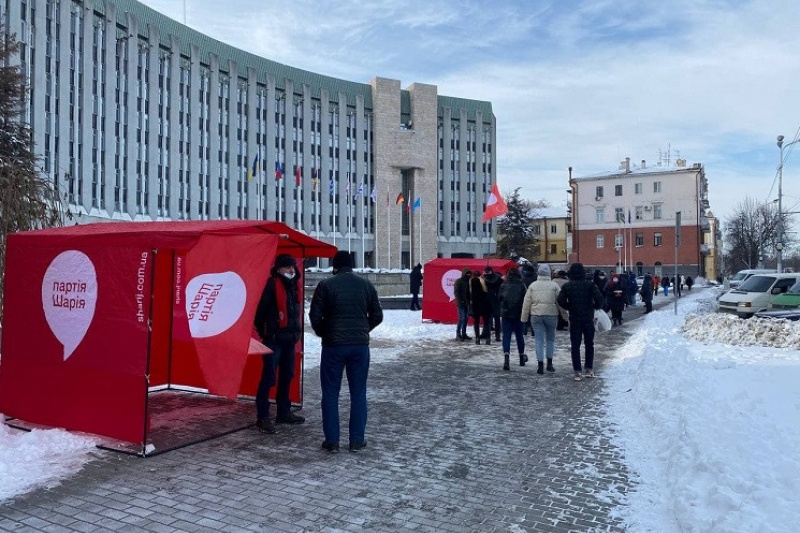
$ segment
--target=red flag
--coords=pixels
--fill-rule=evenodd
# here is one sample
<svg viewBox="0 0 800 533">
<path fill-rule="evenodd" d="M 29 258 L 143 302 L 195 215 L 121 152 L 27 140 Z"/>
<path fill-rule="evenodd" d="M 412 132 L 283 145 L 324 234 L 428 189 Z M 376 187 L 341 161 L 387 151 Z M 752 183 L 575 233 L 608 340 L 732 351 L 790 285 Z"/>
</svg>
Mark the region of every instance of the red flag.
<svg viewBox="0 0 800 533">
<path fill-rule="evenodd" d="M 508 212 L 508 208 L 507 205 L 501 196 L 498 188 L 497 181 L 493 185 L 492 190 L 487 201 L 483 217 L 483 221 L 484 223 L 491 219 L 502 215 Z"/>
<path fill-rule="evenodd" d="M 404 201 L 405 200 L 403 194 L 401 193 L 399 193 L 396 200 L 396 205 L 401 205 Z"/>
<path fill-rule="evenodd" d="M 297 188 L 301 185 L 302 175 L 302 167 L 298 166 L 296 166 L 295 171 L 296 183 Z"/>
</svg>

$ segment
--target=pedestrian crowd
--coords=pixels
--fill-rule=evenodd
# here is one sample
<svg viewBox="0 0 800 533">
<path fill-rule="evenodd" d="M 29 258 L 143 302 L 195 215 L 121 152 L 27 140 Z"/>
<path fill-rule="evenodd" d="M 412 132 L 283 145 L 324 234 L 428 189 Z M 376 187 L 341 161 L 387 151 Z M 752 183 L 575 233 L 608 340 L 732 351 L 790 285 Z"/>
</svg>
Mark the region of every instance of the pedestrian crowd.
<svg viewBox="0 0 800 533">
<path fill-rule="evenodd" d="M 500 343 L 503 355 L 503 371 L 511 370 L 512 338 L 520 367 L 530 361 L 526 352 L 526 337 L 532 334 L 538 374 L 556 372 L 554 362 L 556 331 L 569 329 L 571 364 L 575 382 L 594 377 L 594 338 L 599 322 L 606 322 L 608 328 L 622 324 L 622 310 L 642 300 L 646 313 L 651 312 L 653 298 L 661 288 L 666 297 L 671 286 L 679 297 L 683 286 L 690 291 L 694 280 L 689 276 L 672 277 L 645 274 L 640 287 L 633 272 L 603 272 L 597 269 L 590 276 L 581 263 L 573 263 L 568 270 L 551 271 L 550 265 L 525 263 L 502 274 L 487 265 L 482 272 L 465 267 L 453 287 L 457 315 L 456 340 L 490 344 L 493 340 Z M 367 398 L 367 381 L 370 357 L 370 332 L 384 320 L 376 289 L 372 283 L 354 273 L 350 252 L 339 251 L 331 260 L 333 275 L 318 283 L 310 303 L 309 318 L 314 333 L 321 338 L 320 380 L 322 396 L 321 405 L 324 440 L 321 448 L 332 453 L 338 453 L 340 437 L 339 399 L 342 380 L 346 374 L 350 398 L 350 417 L 348 427 L 349 450 L 353 452 L 366 448 Z M 256 396 L 256 426 L 265 434 L 276 434 L 276 424 L 302 424 L 306 419 L 292 412 L 289 393 L 295 370 L 295 358 L 302 333 L 302 292 L 295 258 L 285 253 L 277 256 L 259 301 L 255 317 L 255 331 L 270 353 L 262 354 L 262 373 Z M 417 264 L 410 273 L 411 311 L 421 310 L 419 296 L 423 281 L 422 264 Z M 275 387 L 276 416 L 270 417 L 270 392 Z M 468 336 L 468 325 L 471 318 L 473 336 Z"/>
</svg>

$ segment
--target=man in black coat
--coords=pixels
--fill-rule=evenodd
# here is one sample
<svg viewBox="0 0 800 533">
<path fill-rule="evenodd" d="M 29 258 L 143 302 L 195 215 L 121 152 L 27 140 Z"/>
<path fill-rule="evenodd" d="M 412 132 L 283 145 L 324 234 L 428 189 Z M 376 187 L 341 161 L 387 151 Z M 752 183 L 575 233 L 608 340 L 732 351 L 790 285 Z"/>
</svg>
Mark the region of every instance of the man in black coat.
<svg viewBox="0 0 800 533">
<path fill-rule="evenodd" d="M 464 268 L 461 277 L 454 282 L 454 299 L 457 307 L 458 319 L 456 340 L 466 341 L 473 339 L 467 335 L 467 327 L 471 306 L 471 295 L 470 288 L 471 270 L 468 268 Z"/>
<path fill-rule="evenodd" d="M 301 311 L 302 307 L 295 259 L 286 253 L 277 256 L 269 278 L 262 293 L 256 312 L 254 325 L 264 345 L 271 349 L 272 353 L 262 355 L 262 376 L 256 393 L 257 427 L 264 433 L 271 434 L 277 432 L 269 416 L 269 391 L 275 384 L 275 375 L 278 370 L 278 379 L 276 395 L 276 423 L 299 424 L 305 421 L 303 417 L 292 413 L 289 391 L 295 368 L 295 347 L 301 336 Z"/>
<path fill-rule="evenodd" d="M 494 271 L 491 266 L 485 267 L 483 277 L 486 285 L 489 301 L 492 326 L 495 336 L 495 340 L 499 342 L 501 339 L 501 316 L 499 290 L 503 282 L 502 276 Z"/>
<path fill-rule="evenodd" d="M 423 281 L 422 265 L 418 263 L 412 270 L 410 274 L 410 290 L 412 297 L 410 308 L 411 311 L 422 310 L 419 301 L 419 293 L 421 289 Z"/>
<path fill-rule="evenodd" d="M 563 285 L 557 299 L 557 303 L 569 312 L 569 321 L 572 363 L 575 374 L 574 379 L 579 382 L 582 378 L 580 350 L 581 340 L 585 345 L 585 377 L 594 377 L 593 367 L 594 357 L 594 312 L 602 307 L 603 297 L 596 284 L 591 280 L 587 280 L 584 266 L 580 263 L 573 263 L 570 267 L 568 273 L 569 281 Z"/>
<path fill-rule="evenodd" d="M 641 296 L 646 308 L 645 314 L 652 312 L 653 308 L 652 307 L 653 296 L 654 292 L 653 287 L 653 279 L 651 274 L 647 273 L 644 277 L 641 289 Z"/>
<path fill-rule="evenodd" d="M 366 389 L 370 355 L 369 344 L 370 332 L 382 322 L 383 314 L 375 287 L 367 280 L 353 273 L 351 257 L 347 251 L 338 251 L 332 260 L 333 276 L 323 280 L 316 287 L 310 307 L 309 317 L 313 330 L 322 340 L 320 371 L 322 398 L 322 419 L 325 438 L 321 448 L 332 453 L 339 452 L 340 427 L 339 422 L 339 395 L 344 370 L 347 374 L 350 396 L 349 449 L 353 453 L 366 447 L 365 430 L 367 419 L 367 404 Z"/>
</svg>

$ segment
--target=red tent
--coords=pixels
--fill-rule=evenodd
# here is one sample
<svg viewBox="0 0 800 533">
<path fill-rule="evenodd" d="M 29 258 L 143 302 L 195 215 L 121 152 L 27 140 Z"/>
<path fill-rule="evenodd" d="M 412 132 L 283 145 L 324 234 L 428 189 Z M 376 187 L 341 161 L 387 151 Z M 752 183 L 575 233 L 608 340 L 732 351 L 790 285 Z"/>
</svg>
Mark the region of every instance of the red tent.
<svg viewBox="0 0 800 533">
<path fill-rule="evenodd" d="M 518 266 L 513 260 L 491 259 L 437 258 L 425 264 L 424 269 L 424 290 L 422 319 L 451 324 L 456 324 L 458 320 L 458 315 L 454 300 L 453 289 L 454 282 L 462 275 L 463 268 L 483 272 L 486 266 L 491 266 L 494 270 L 502 275 L 510 268 Z"/>
<path fill-rule="evenodd" d="M 337 249 L 278 222 L 238 221 L 101 223 L 10 234 L 7 241 L 4 318 L 0 370 L 0 412 L 32 423 L 89 432 L 146 446 L 150 424 L 148 405 L 149 393 L 167 388 L 207 391 L 216 396 L 236 399 L 238 395 L 254 395 L 260 374 L 260 357 L 247 357 L 256 307 L 277 251 L 295 256 L 301 264 L 304 257 L 331 257 Z M 297 378 L 292 402 L 302 402 L 302 379 Z M 296 376 L 302 378 L 302 347 L 299 343 Z"/>
</svg>

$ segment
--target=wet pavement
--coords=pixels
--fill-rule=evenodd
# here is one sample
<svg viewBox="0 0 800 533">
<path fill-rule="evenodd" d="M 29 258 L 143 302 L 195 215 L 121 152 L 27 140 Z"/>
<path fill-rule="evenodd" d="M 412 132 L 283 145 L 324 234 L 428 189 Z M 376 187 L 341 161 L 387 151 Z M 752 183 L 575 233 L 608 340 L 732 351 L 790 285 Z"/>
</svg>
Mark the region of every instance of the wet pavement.
<svg viewBox="0 0 800 533">
<path fill-rule="evenodd" d="M 642 315 L 642 306 L 625 312 L 625 326 L 597 336 L 596 369 L 600 377 L 576 383 L 572 379 L 567 331 L 558 332 L 554 374 L 537 375 L 532 338 L 528 338 L 530 363 L 521 368 L 513 354 L 511 371 L 503 371 L 500 343 L 478 346 L 470 342 L 407 339 L 401 357 L 371 364 L 369 380 L 368 448 L 356 453 L 348 453 L 345 441 L 339 455 L 321 451 L 320 389 L 317 368 L 305 371 L 304 425 L 280 426 L 276 435 L 261 435 L 254 427 L 149 458 L 99 450 L 84 469 L 54 488 L 38 490 L 0 503 L 0 531 L 98 532 L 103 531 L 157 532 L 238 531 L 322 532 L 359 531 L 551 531 L 555 532 L 624 531 L 614 508 L 632 486 L 631 477 L 608 438 L 611 429 L 604 418 L 602 365 L 629 336 L 631 322 Z M 345 383 L 342 393 L 343 434 L 346 438 L 348 396 Z M 376 353 L 389 345 L 374 341 L 372 348 Z"/>
</svg>

